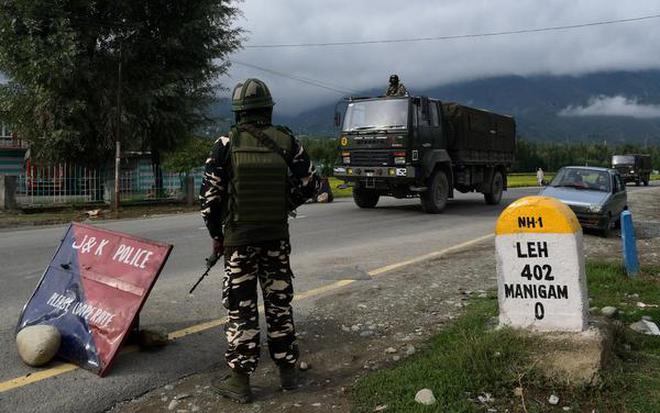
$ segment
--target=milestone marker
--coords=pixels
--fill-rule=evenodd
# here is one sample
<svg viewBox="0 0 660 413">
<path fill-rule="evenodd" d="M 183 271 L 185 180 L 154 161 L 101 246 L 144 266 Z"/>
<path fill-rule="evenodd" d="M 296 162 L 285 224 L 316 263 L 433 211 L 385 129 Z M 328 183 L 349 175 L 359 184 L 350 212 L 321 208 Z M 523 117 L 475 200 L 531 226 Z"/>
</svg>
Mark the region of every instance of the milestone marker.
<svg viewBox="0 0 660 413">
<path fill-rule="evenodd" d="M 570 208 L 557 199 L 539 196 L 530 196 L 519 199 L 504 210 L 498 219 L 496 227 L 496 236 L 499 318 L 500 324 L 518 328 L 523 328 L 541 331 L 584 331 L 587 323 L 587 294 L 584 259 L 582 230 L 577 218 Z"/>
</svg>

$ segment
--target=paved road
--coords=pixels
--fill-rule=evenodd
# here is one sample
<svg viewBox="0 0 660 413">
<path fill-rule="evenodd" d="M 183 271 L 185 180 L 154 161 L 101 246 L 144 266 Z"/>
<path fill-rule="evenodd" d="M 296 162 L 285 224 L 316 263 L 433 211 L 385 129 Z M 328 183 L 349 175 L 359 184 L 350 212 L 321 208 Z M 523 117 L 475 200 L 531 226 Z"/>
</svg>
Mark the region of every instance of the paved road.
<svg viewBox="0 0 660 413">
<path fill-rule="evenodd" d="M 506 205 L 516 198 L 537 193 L 535 188 L 508 190 L 501 206 L 486 206 L 479 194 L 458 194 L 442 215 L 423 214 L 416 200 L 383 199 L 376 210 L 360 210 L 345 198 L 329 205 L 308 205 L 301 207 L 299 217 L 291 222 L 293 249 L 292 263 L 297 276 L 295 286 L 298 293 L 342 279 L 368 279 L 366 271 L 446 248 L 492 232 L 495 219 Z M 102 379 L 86 371 L 78 370 L 12 390 L 0 393 L 0 411 L 62 412 L 103 411 L 121 400 L 127 399 L 192 372 L 211 368 L 222 360 L 224 349 L 218 328 L 186 337 L 157 352 L 125 354 L 119 357 L 109 376 Z M 219 276 L 207 280 L 192 299 L 186 292 L 202 270 L 203 258 L 208 255 L 210 241 L 198 214 L 183 214 L 148 219 L 119 221 L 97 224 L 102 227 L 174 244 L 174 250 L 142 313 L 141 322 L 143 326 L 158 326 L 170 331 L 224 316 L 219 300 Z M 4 349 L 0 356 L 0 383 L 35 371 L 22 364 L 15 350 L 14 327 L 22 307 L 34 288 L 65 230 L 65 225 L 46 228 L 0 232 L 0 346 Z M 304 318 L 304 304 L 298 304 L 298 318 Z"/>
</svg>

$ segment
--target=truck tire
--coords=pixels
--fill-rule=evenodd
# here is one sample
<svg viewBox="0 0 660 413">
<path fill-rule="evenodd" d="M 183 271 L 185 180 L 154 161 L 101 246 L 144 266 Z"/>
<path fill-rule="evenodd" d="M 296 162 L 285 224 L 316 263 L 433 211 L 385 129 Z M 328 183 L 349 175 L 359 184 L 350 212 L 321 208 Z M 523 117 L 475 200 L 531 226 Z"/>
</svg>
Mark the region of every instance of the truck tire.
<svg viewBox="0 0 660 413">
<path fill-rule="evenodd" d="M 363 208 L 374 208 L 377 204 L 379 200 L 380 195 L 376 191 L 362 188 L 356 186 L 352 189 L 354 202 L 358 207 Z"/>
<path fill-rule="evenodd" d="M 495 205 L 499 204 L 501 200 L 504 187 L 504 180 L 500 171 L 496 171 L 493 176 L 491 187 L 491 193 L 484 193 L 485 202 L 490 205 Z"/>
<path fill-rule="evenodd" d="M 420 195 L 422 208 L 426 213 L 438 214 L 443 211 L 447 203 L 449 192 L 449 182 L 446 173 L 441 170 L 436 170 L 429 180 L 428 189 Z"/>
</svg>

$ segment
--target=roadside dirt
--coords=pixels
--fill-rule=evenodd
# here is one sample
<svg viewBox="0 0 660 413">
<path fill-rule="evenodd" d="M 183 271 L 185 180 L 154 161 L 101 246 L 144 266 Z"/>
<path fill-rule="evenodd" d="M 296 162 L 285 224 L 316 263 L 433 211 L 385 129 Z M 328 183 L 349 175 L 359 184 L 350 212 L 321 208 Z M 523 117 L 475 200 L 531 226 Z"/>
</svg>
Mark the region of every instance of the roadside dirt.
<svg viewBox="0 0 660 413">
<path fill-rule="evenodd" d="M 200 211 L 198 204 L 191 207 L 181 204 L 154 204 L 152 205 L 143 205 L 125 206 L 120 208 L 118 212 L 111 211 L 105 207 L 90 207 L 83 209 L 76 209 L 70 208 L 35 210 L 24 212 L 12 212 L 0 211 L 0 229 L 62 224 L 72 222 L 94 222 L 113 219 L 138 218 L 150 217 L 167 214 L 175 214 Z"/>
<path fill-rule="evenodd" d="M 660 188 L 655 187 L 628 193 L 628 204 L 631 211 L 636 232 L 638 252 L 641 266 L 660 266 Z M 618 231 L 606 239 L 598 238 L 598 242 L 585 242 L 585 252 L 587 259 L 595 259 L 613 262 L 621 262 L 622 250 L 620 235 Z"/>
<path fill-rule="evenodd" d="M 159 412 L 167 410 L 185 412 L 247 412 L 284 411 L 289 412 L 332 411 L 347 412 L 351 408 L 346 392 L 357 378 L 371 371 L 388 366 L 418 351 L 423 342 L 459 314 L 471 294 L 485 295 L 496 286 L 494 248 L 492 241 L 477 245 L 467 251 L 415 265 L 371 280 L 359 281 L 348 288 L 316 300 L 311 310 L 298 320 L 297 325 L 301 350 L 301 360 L 311 365 L 311 369 L 301 373 L 304 383 L 302 388 L 294 392 L 279 392 L 276 366 L 266 358 L 267 352 L 262 349 L 263 361 L 253 377 L 256 402 L 250 405 L 240 406 L 216 396 L 209 387 L 211 380 L 228 372 L 219 356 L 215 366 L 206 372 L 191 376 L 169 386 L 154 390 L 140 398 L 123 403 L 115 407 L 111 412 Z"/>
<path fill-rule="evenodd" d="M 276 366 L 267 358 L 265 347 L 262 351 L 263 360 L 252 378 L 256 401 L 249 405 L 237 405 L 214 394 L 209 386 L 213 378 L 228 374 L 220 353 L 207 371 L 190 376 L 164 387 L 155 389 L 138 398 L 122 402 L 109 411 L 114 413 L 189 412 L 348 412 L 351 408 L 349 393 L 352 384 L 360 377 L 372 371 L 390 366 L 421 350 L 427 340 L 462 312 L 472 294 L 496 299 L 494 241 L 485 241 L 466 250 L 387 273 L 374 279 L 359 281 L 349 287 L 306 304 L 306 311 L 298 314 L 297 325 L 303 361 L 312 366 L 302 374 L 304 386 L 294 392 L 279 392 Z M 629 202 L 637 228 L 641 265 L 660 265 L 660 188 L 630 193 Z M 585 246 L 587 258 L 620 261 L 620 238 L 613 234 L 608 240 L 586 233 Z"/>
</svg>

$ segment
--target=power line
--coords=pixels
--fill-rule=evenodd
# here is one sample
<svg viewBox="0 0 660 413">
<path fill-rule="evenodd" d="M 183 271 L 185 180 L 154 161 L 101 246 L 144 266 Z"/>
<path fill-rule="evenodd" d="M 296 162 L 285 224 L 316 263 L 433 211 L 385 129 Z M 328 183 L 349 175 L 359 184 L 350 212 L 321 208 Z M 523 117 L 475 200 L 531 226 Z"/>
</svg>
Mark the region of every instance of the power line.
<svg viewBox="0 0 660 413">
<path fill-rule="evenodd" d="M 243 48 L 289 48 L 342 46 L 381 44 L 405 43 L 450 40 L 472 38 L 491 37 L 522 34 L 577 29 L 590 27 L 641 21 L 660 18 L 660 14 L 651 15 L 621 19 L 601 21 L 569 25 L 525 29 L 495 32 L 474 33 L 470 34 L 447 35 L 431 37 L 408 38 L 398 39 L 390 39 L 355 41 L 333 42 L 309 43 L 273 44 L 247 45 Z"/>
<path fill-rule="evenodd" d="M 328 83 L 313 79 L 295 75 L 292 75 L 263 67 L 248 63 L 239 61 L 235 59 L 230 59 L 231 63 L 236 64 L 258 70 L 263 72 L 268 73 L 293 80 L 317 87 L 332 91 L 344 95 L 355 95 L 360 93 L 358 91 L 342 89 L 340 87 Z"/>
</svg>

